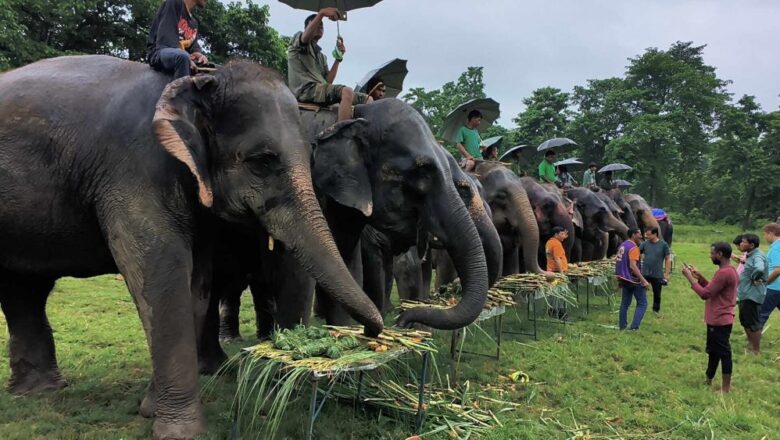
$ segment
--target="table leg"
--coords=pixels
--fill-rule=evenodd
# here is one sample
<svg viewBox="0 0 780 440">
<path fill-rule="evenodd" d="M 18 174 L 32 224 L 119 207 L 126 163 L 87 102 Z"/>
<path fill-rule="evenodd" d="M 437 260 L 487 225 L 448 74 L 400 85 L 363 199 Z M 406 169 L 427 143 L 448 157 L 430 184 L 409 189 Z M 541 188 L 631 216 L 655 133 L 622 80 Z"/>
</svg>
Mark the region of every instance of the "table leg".
<svg viewBox="0 0 780 440">
<path fill-rule="evenodd" d="M 354 409 L 356 414 L 361 402 L 361 398 L 362 390 L 364 375 L 364 370 L 359 371 L 358 379 L 357 390 L 356 394 L 355 407 Z"/>
<path fill-rule="evenodd" d="M 503 328 L 503 313 L 497 317 L 496 326 L 497 347 L 496 350 L 496 359 L 500 361 L 501 347 Z"/>
<path fill-rule="evenodd" d="M 423 352 L 423 363 L 418 392 L 418 406 L 415 424 L 415 434 L 419 434 L 423 423 L 425 407 L 425 388 L 427 379 L 429 355 L 429 352 Z"/>
<path fill-rule="evenodd" d="M 313 436 L 313 429 L 314 423 L 316 419 L 317 413 L 317 401 L 319 385 L 319 378 L 312 376 L 312 388 L 311 390 L 312 394 L 310 404 L 310 411 L 306 439 L 311 440 Z"/>
</svg>

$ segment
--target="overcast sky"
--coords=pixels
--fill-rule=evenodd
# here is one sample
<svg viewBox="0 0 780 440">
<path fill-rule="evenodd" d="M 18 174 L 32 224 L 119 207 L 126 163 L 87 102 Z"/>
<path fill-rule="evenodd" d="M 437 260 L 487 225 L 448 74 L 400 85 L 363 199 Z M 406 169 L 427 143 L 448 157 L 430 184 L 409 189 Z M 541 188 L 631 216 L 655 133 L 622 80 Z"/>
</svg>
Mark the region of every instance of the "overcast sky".
<svg viewBox="0 0 780 440">
<path fill-rule="evenodd" d="M 590 80 L 623 75 L 628 58 L 640 54 L 648 47 L 667 48 L 676 41 L 692 41 L 697 45 L 706 44 L 705 62 L 716 67 L 719 78 L 733 80 L 728 89 L 738 97 L 744 94 L 754 94 L 765 110 L 775 111 L 780 104 L 780 55 L 777 48 L 780 34 L 780 0 L 533 0 L 385 0 L 371 8 L 351 11 L 347 22 L 340 25 L 348 49 L 337 79 L 338 83 L 353 85 L 369 71 L 393 57 L 408 59 L 409 74 L 404 87 L 439 88 L 443 83 L 453 80 L 469 66 L 484 66 L 486 93 L 501 103 L 503 125 L 512 126 L 511 119 L 523 109 L 522 100 L 538 87 L 551 86 L 567 91 Z M 285 36 L 302 29 L 307 12 L 293 9 L 277 1 L 270 1 L 270 24 Z M 325 35 L 321 44 L 330 61 L 336 35 L 336 24 L 326 20 Z"/>
</svg>

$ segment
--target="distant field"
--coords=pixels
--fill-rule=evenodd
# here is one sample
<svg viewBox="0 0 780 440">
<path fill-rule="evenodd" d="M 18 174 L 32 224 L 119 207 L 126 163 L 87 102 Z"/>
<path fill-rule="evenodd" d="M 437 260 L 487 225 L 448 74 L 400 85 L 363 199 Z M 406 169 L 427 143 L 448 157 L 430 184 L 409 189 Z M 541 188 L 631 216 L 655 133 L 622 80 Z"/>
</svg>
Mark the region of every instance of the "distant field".
<svg viewBox="0 0 780 440">
<path fill-rule="evenodd" d="M 780 314 L 773 315 L 764 338 L 764 354 L 760 357 L 747 356 L 743 332 L 736 327 L 732 339 L 735 358 L 733 393 L 725 396 L 711 392 L 703 383 L 705 365 L 703 303 L 676 274 L 665 292 L 661 317 L 649 312 L 639 332 L 621 333 L 609 327 L 617 323 L 617 312 L 598 297 L 590 315 L 564 330 L 546 328 L 538 341 L 528 338 L 505 337 L 501 361 L 464 357 L 460 381 L 469 380 L 472 387 L 487 383 L 510 388 L 497 377 L 520 369 L 530 375 L 532 384 L 510 391 L 511 400 L 525 404 L 522 410 L 500 417 L 505 427 L 494 430 L 489 439 L 523 439 L 572 438 L 589 432 L 592 438 L 721 439 L 776 439 L 780 430 Z M 54 394 L 14 398 L 4 391 L 0 391 L 0 439 L 113 439 L 150 438 L 151 422 L 136 413 L 151 371 L 148 354 L 137 312 L 123 284 L 110 275 L 84 280 L 62 279 L 49 301 L 48 312 L 54 329 L 60 366 L 71 386 Z M 384 416 L 380 421 L 371 413 L 355 415 L 350 407 L 328 403 L 317 425 L 316 439 L 404 439 L 409 428 Z M 708 259 L 708 243 L 717 240 L 731 241 L 738 232 L 737 228 L 676 225 L 675 250 L 678 260 L 698 265 L 707 275 L 715 271 Z M 229 378 L 220 378 L 214 392 L 204 396 L 210 430 L 207 438 L 227 439 L 230 432 L 230 405 L 236 382 Z M 306 392 L 291 409 L 281 437 L 293 439 L 302 438 Z M 250 346 L 254 333 L 250 299 L 246 295 L 241 317 L 242 331 Z M 442 334 L 437 363 L 441 372 L 446 369 L 447 340 Z M 9 369 L 5 355 L 0 366 L 0 384 L 8 381 Z M 7 354 L 7 330 L 1 330 L 0 345 Z M 240 346 L 227 347 L 232 355 Z M 483 336 L 482 349 L 490 347 Z M 0 316 L 0 326 L 5 329 L 5 320 Z M 444 433 L 432 438 L 449 438 Z"/>
</svg>

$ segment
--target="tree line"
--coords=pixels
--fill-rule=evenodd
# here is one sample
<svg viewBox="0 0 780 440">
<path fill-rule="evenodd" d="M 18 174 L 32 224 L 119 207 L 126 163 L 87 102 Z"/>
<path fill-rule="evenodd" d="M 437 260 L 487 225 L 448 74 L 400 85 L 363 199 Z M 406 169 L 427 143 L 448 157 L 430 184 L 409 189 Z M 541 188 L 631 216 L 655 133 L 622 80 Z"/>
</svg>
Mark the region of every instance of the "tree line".
<svg viewBox="0 0 780 440">
<path fill-rule="evenodd" d="M 569 136 L 580 145 L 573 154 L 588 162 L 626 162 L 635 168 L 623 176 L 634 183 L 632 190 L 642 194 L 654 205 L 684 214 L 689 218 L 739 223 L 748 228 L 758 219 L 777 218 L 780 205 L 780 111 L 764 112 L 751 95 L 734 99 L 727 89 L 730 82 L 717 76 L 715 68 L 704 61 L 704 48 L 689 42 L 676 42 L 665 50 L 651 48 L 630 60 L 622 77 L 590 80 L 568 92 L 552 87 L 539 88 L 522 101 L 526 108 L 512 119 L 513 127 L 492 126 L 484 136 L 504 135 L 506 147 L 518 144 L 536 145 L 551 137 Z M 0 0 L 0 71 L 21 66 L 43 58 L 69 54 L 107 54 L 144 62 L 148 29 L 162 0 Z M 211 60 L 221 63 L 236 57 L 251 59 L 286 73 L 285 48 L 289 40 L 268 25 L 269 8 L 249 1 L 225 4 L 217 1 L 208 2 L 207 7 L 196 12 L 201 25 L 201 41 Z M 412 88 L 403 98 L 420 111 L 437 135 L 446 115 L 460 103 L 473 98 L 485 97 L 484 68 L 471 66 L 454 81 L 447 82 L 437 89 Z"/>
<path fill-rule="evenodd" d="M 631 59 L 622 77 L 590 80 L 568 92 L 552 87 L 539 88 L 522 101 L 526 108 L 512 119 L 513 127 L 493 126 L 482 137 L 504 135 L 504 146 L 523 144 L 535 146 L 552 137 L 570 137 L 580 145 L 571 155 L 601 164 L 621 162 L 631 165 L 635 170 L 620 175 L 633 183 L 632 191 L 642 194 L 652 204 L 684 215 L 689 219 L 739 223 L 745 228 L 752 227 L 757 220 L 774 219 L 780 214 L 780 111 L 764 112 L 753 96 L 746 95 L 734 100 L 727 88 L 731 81 L 719 78 L 714 67 L 704 61 L 704 46 L 697 46 L 690 42 L 676 42 L 666 50 L 651 48 Z M 484 96 L 483 67 L 469 67 L 459 78 L 434 90 L 413 88 L 403 97 L 420 111 L 436 133 L 446 115 L 460 103 L 470 99 Z M 541 156 L 537 154 L 530 162 L 529 171 L 533 171 Z"/>
</svg>

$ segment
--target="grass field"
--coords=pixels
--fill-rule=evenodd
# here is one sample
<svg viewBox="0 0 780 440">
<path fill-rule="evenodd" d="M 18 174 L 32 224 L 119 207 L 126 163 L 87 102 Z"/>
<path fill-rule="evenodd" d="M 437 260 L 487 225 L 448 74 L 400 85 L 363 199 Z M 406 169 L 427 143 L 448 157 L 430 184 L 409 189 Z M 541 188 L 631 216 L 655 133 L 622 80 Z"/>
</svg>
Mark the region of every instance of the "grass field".
<svg viewBox="0 0 780 440">
<path fill-rule="evenodd" d="M 677 273 L 665 291 L 661 317 L 648 312 L 639 332 L 624 333 L 610 328 L 617 322 L 617 310 L 600 297 L 589 315 L 564 329 L 546 329 L 540 339 L 508 337 L 504 340 L 501 361 L 464 356 L 460 380 L 511 387 L 497 377 L 520 369 L 530 375 L 532 385 L 518 385 L 510 393 L 512 401 L 524 404 L 523 410 L 502 416 L 503 427 L 493 431 L 488 439 L 575 438 L 588 432 L 591 438 L 747 439 L 780 438 L 780 313 L 772 316 L 763 341 L 764 352 L 759 358 L 745 354 L 745 337 L 736 325 L 733 335 L 734 365 L 733 393 L 723 396 L 704 385 L 705 366 L 703 304 Z M 0 439 L 60 438 L 114 439 L 150 438 L 151 422 L 136 413 L 150 373 L 150 365 L 139 319 L 123 284 L 110 275 L 86 280 L 62 279 L 49 300 L 48 313 L 54 329 L 60 367 L 70 385 L 58 393 L 14 398 L 4 391 L 0 392 Z M 410 427 L 370 413 L 355 415 L 350 407 L 328 403 L 316 427 L 316 439 L 404 439 Z M 674 244 L 677 260 L 695 264 L 708 275 L 715 271 L 708 258 L 708 244 L 717 239 L 731 240 L 738 231 L 730 227 L 687 227 L 678 225 Z M 230 405 L 235 386 L 233 378 L 218 378 L 214 392 L 204 396 L 210 430 L 207 438 L 228 438 L 230 430 Z M 291 407 L 281 437 L 296 439 L 303 436 L 305 395 Z M 243 335 L 254 335 L 250 298 L 246 295 L 241 317 Z M 10 372 L 5 355 L 0 366 L 0 382 L 6 383 Z M 444 370 L 447 346 L 441 335 L 439 370 Z M 7 329 L 0 332 L 0 345 L 7 354 Z M 490 342 L 484 338 L 475 342 L 487 351 Z M 240 348 L 235 344 L 227 348 L 231 355 Z M 0 316 L 0 325 L 5 329 L 5 320 Z"/>
</svg>

